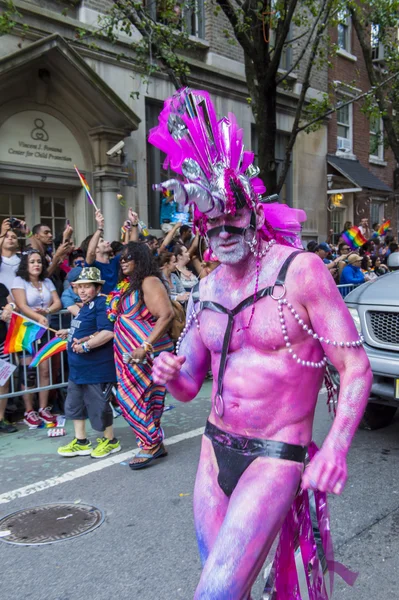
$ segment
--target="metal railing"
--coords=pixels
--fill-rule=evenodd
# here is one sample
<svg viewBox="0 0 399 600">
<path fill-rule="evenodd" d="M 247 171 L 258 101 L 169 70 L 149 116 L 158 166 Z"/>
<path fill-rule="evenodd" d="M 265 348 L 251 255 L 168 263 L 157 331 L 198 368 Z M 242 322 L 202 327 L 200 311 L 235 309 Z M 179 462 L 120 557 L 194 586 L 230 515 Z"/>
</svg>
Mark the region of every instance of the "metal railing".
<svg viewBox="0 0 399 600">
<path fill-rule="evenodd" d="M 66 387 L 68 383 L 65 356 L 66 352 L 62 352 L 54 356 L 47 359 L 49 370 L 49 385 L 43 386 L 40 380 L 40 366 L 32 369 L 25 363 L 27 359 L 33 357 L 24 350 L 23 352 L 10 354 L 10 362 L 17 367 L 11 376 L 9 383 L 9 392 L 0 396 L 0 399 L 21 396 L 25 394 L 34 394 L 44 390 L 51 390 Z M 51 327 L 57 330 L 69 327 L 72 316 L 66 309 L 51 315 Z M 54 333 L 47 331 L 39 341 L 34 343 L 35 353 L 39 350 L 42 345 L 48 342 Z M 35 385 L 29 388 L 25 384 L 25 389 L 21 389 L 21 384 L 27 383 L 30 377 L 33 382 L 33 374 L 35 377 Z M 53 367 L 56 365 L 60 367 L 55 374 Z"/>
<path fill-rule="evenodd" d="M 356 287 L 358 286 L 354 284 L 339 284 L 341 285 L 337 285 L 337 287 L 342 297 L 344 298 Z"/>
</svg>

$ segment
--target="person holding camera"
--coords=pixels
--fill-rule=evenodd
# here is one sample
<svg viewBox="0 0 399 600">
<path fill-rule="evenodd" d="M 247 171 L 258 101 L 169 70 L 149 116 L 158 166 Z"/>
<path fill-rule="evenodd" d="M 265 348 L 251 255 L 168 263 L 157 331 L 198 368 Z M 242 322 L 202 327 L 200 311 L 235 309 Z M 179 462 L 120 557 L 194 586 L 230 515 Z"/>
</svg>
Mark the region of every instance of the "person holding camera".
<svg viewBox="0 0 399 600">
<path fill-rule="evenodd" d="M 3 220 L 1 225 L 0 240 L 0 282 L 9 290 L 14 279 L 21 260 L 18 254 L 20 247 L 19 249 L 18 231 L 26 234 L 28 231 L 25 222 L 12 217 Z"/>
</svg>

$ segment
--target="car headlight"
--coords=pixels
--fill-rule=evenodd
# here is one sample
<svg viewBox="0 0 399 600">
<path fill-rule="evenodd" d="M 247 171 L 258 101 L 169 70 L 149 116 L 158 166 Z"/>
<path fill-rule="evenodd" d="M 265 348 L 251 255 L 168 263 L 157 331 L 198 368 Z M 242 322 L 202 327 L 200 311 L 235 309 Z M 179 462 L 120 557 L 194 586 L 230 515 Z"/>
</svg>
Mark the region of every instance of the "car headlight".
<svg viewBox="0 0 399 600">
<path fill-rule="evenodd" d="M 352 317 L 355 324 L 357 330 L 360 335 L 362 333 L 360 317 L 358 312 L 356 308 L 347 307 Z"/>
</svg>

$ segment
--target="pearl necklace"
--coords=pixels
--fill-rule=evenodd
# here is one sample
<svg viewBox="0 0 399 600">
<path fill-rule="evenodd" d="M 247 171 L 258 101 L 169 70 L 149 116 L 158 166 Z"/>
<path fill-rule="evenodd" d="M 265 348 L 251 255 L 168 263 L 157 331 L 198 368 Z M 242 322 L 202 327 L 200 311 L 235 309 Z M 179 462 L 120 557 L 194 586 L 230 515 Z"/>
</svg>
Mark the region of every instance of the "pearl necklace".
<svg viewBox="0 0 399 600">
<path fill-rule="evenodd" d="M 362 346 L 364 341 L 363 335 L 357 341 L 333 341 L 317 334 L 305 323 L 293 306 L 287 299 L 278 299 L 278 308 L 279 320 L 286 348 L 292 359 L 302 366 L 314 368 L 324 368 L 328 361 L 327 357 L 324 355 L 321 361 L 317 362 L 303 360 L 294 352 L 291 346 L 292 345 L 288 335 L 286 323 L 283 311 L 283 307 L 286 307 L 291 313 L 298 324 L 308 335 L 322 343 L 336 347 L 358 348 Z"/>
</svg>

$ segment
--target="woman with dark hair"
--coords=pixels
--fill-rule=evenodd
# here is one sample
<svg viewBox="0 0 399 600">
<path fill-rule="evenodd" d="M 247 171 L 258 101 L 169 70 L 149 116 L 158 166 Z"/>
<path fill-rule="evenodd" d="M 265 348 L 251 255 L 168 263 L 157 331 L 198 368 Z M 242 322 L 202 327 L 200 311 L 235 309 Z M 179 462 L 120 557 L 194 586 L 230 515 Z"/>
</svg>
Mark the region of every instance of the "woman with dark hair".
<svg viewBox="0 0 399 600">
<path fill-rule="evenodd" d="M 175 273 L 177 264 L 176 257 L 173 253 L 166 251 L 161 253 L 159 260 L 159 264 L 161 272 L 161 276 L 167 288 L 169 296 L 172 300 L 176 300 L 182 303 L 186 302 L 189 297 L 189 293 L 185 291 L 185 290 L 177 274 Z"/>
<path fill-rule="evenodd" d="M 185 292 L 191 292 L 192 288 L 197 284 L 198 278 L 187 266 L 190 261 L 190 255 L 188 250 L 185 245 L 180 244 L 176 244 L 174 251 L 174 255 L 176 258 L 176 273 L 180 280 Z"/>
<path fill-rule="evenodd" d="M 377 275 L 377 277 L 381 276 L 389 272 L 389 270 L 387 266 L 383 264 L 382 263 L 381 258 L 378 256 L 372 256 L 371 259 L 373 272 Z"/>
<path fill-rule="evenodd" d="M 153 358 L 163 351 L 173 352 L 173 343 L 167 332 L 174 317 L 173 309 L 154 258 L 146 244 L 129 242 L 125 247 L 120 258 L 120 268 L 123 277 L 115 290 L 107 297 L 108 311 L 108 319 L 115 321 L 114 334 L 114 352 L 118 383 L 117 400 L 124 417 L 134 431 L 140 451 L 130 463 L 130 467 L 134 470 L 146 467 L 150 462 L 167 454 L 163 442 L 163 431 L 161 427 L 161 418 L 164 406 L 165 387 L 154 384 L 152 378 Z"/>
<path fill-rule="evenodd" d="M 54 285 L 47 275 L 45 261 L 39 251 L 34 249 L 30 249 L 22 253 L 21 261 L 11 288 L 18 310 L 31 319 L 35 320 L 45 327 L 49 325 L 48 319 L 50 315 L 61 310 L 61 302 Z M 32 394 L 25 394 L 24 399 L 26 411 L 24 421 L 30 428 L 37 428 L 42 422 L 49 423 L 55 422 L 56 418 L 52 415 L 48 406 L 48 390 L 43 389 L 39 394 L 39 414 L 34 410 Z M 39 366 L 40 383 L 43 388 L 49 385 L 49 361 L 44 361 Z M 36 381 L 34 372 L 28 373 L 20 363 L 22 378 L 26 372 L 27 381 L 23 381 L 24 387 L 32 387 Z M 31 359 L 26 357 L 25 364 L 29 364 Z"/>
<path fill-rule="evenodd" d="M 372 281 L 377 278 L 377 276 L 372 268 L 372 261 L 370 256 L 366 254 L 366 255 L 363 256 L 361 264 L 361 269 L 364 275 L 366 283 L 368 281 Z"/>
</svg>

